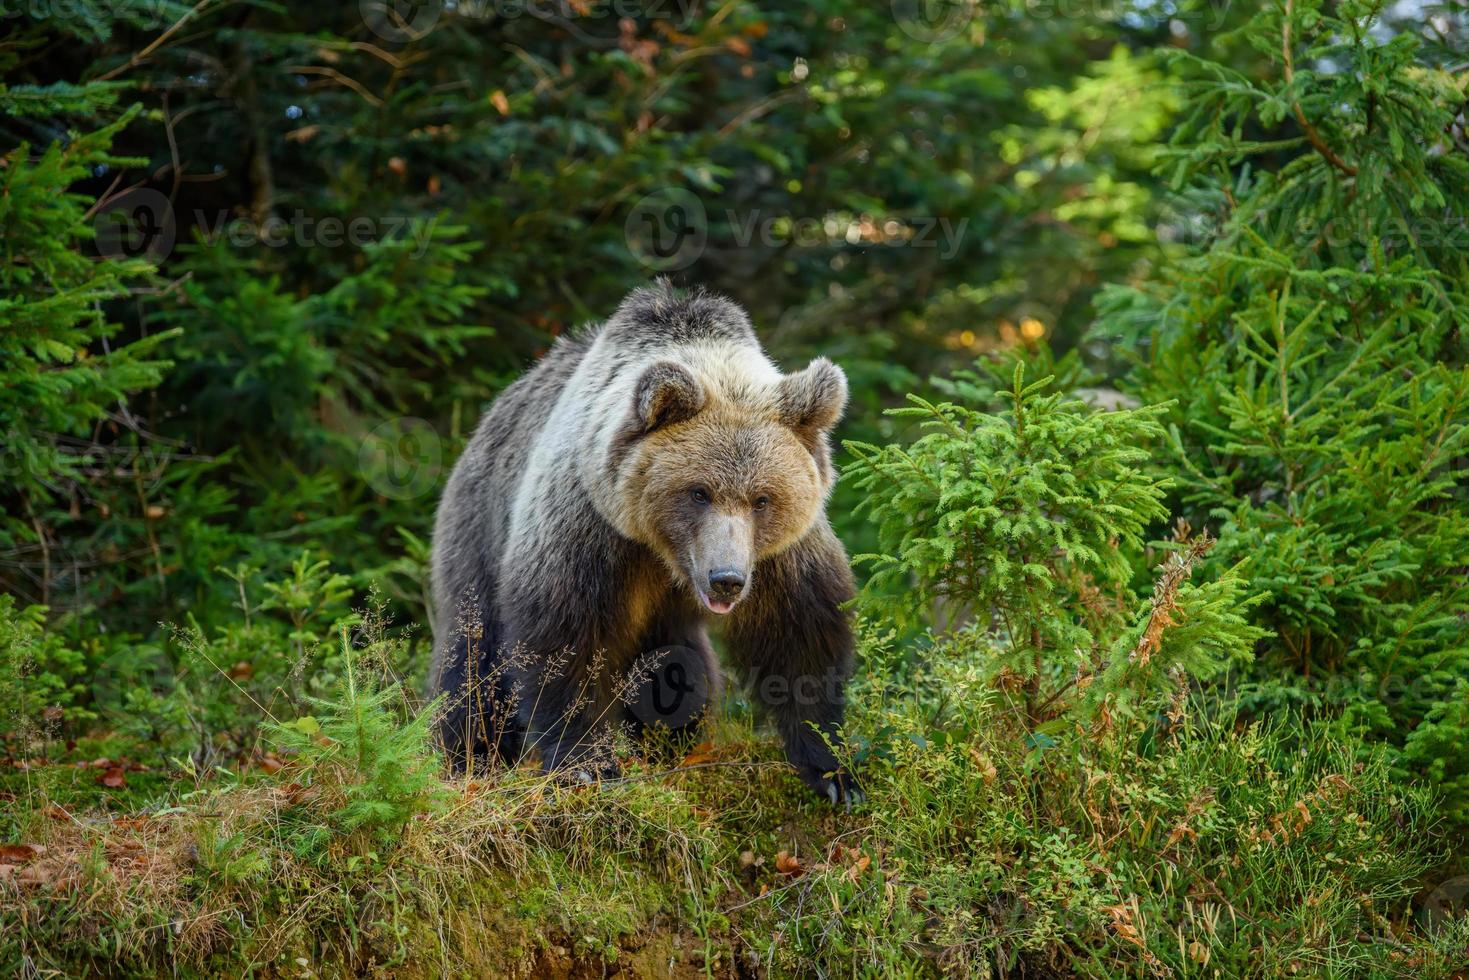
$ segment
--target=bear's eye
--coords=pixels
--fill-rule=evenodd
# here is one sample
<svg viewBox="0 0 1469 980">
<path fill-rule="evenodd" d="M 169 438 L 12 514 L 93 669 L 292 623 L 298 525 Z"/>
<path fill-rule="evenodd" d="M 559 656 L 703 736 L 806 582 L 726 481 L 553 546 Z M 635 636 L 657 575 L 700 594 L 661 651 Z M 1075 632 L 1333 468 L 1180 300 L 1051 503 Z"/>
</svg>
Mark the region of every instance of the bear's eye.
<svg viewBox="0 0 1469 980">
<path fill-rule="evenodd" d="M 691 497 L 698 505 L 708 505 L 710 502 L 710 496 L 707 490 L 701 487 L 697 487 L 691 490 Z"/>
<path fill-rule="evenodd" d="M 768 495 L 760 495 L 754 502 L 754 510 L 758 511 L 762 511 L 766 509 L 771 501 Z"/>
</svg>

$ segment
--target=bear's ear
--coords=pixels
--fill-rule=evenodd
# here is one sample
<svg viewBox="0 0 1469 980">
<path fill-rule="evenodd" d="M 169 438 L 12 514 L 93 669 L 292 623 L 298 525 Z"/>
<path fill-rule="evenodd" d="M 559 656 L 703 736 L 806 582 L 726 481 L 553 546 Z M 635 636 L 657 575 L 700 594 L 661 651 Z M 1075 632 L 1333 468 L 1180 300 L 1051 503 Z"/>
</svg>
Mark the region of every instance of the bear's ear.
<svg viewBox="0 0 1469 980">
<path fill-rule="evenodd" d="M 673 362 L 659 361 L 648 367 L 639 379 L 635 396 L 635 414 L 637 422 L 644 434 L 692 417 L 704 406 L 705 395 L 702 385 L 686 368 Z"/>
<path fill-rule="evenodd" d="M 778 409 L 781 421 L 804 439 L 812 439 L 829 431 L 841 417 L 847 401 L 848 389 L 845 375 L 839 367 L 825 357 L 818 357 L 804 370 L 784 377 L 778 385 Z"/>
</svg>

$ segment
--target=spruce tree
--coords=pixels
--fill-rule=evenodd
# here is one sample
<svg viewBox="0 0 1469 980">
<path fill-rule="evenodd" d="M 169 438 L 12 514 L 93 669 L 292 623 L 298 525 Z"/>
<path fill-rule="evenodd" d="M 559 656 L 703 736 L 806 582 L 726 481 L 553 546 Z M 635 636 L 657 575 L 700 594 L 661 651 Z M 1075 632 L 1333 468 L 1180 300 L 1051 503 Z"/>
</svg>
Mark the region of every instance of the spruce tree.
<svg viewBox="0 0 1469 980">
<path fill-rule="evenodd" d="M 70 597 L 77 554 L 62 547 L 62 535 L 88 536 L 90 516 L 139 504 L 131 485 L 119 501 L 108 477 L 131 467 L 139 446 L 138 423 L 127 407 L 128 395 L 156 386 L 168 365 L 159 352 L 167 332 L 135 340 L 117 336 L 120 328 L 107 305 L 145 283 L 152 266 L 145 251 L 131 256 L 125 238 L 135 230 L 107 224 L 129 216 L 98 209 L 99 201 L 73 187 L 83 178 L 140 162 L 116 155 L 111 148 L 114 138 L 136 115 L 136 109 L 118 112 L 119 86 L 98 84 L 0 87 L 0 115 L 16 118 L 112 116 L 108 124 L 91 123 L 42 146 L 24 142 L 0 156 L 0 423 L 0 549 L 15 557 L 0 584 L 39 605 Z M 111 544 L 116 552 L 138 548 L 138 526 L 117 522 Z M 95 241 L 99 229 L 121 235 L 99 259 Z M 0 52 L 0 69 L 11 56 Z"/>
<path fill-rule="evenodd" d="M 1244 31 L 1266 66 L 1253 75 L 1183 53 L 1173 64 L 1187 80 L 1184 119 L 1170 146 L 1172 182 L 1211 220 L 1186 256 L 1143 285 L 1113 288 L 1105 297 L 1097 333 L 1137 358 L 1129 383 L 1148 402 L 1172 401 L 1164 466 L 1174 475 L 1182 505 L 1220 535 L 1211 561 L 1226 567 L 1245 559 L 1252 586 L 1269 592 L 1256 621 L 1272 631 L 1238 693 L 1255 712 L 1326 714 L 1349 730 L 1390 742 L 1403 776 L 1428 776 L 1445 793 L 1452 816 L 1469 821 L 1469 593 L 1468 589 L 1469 373 L 1464 366 L 1469 294 L 1469 160 L 1462 122 L 1464 79 L 1428 62 L 1413 35 L 1381 30 L 1382 3 L 1288 0 L 1265 6 Z"/>
</svg>

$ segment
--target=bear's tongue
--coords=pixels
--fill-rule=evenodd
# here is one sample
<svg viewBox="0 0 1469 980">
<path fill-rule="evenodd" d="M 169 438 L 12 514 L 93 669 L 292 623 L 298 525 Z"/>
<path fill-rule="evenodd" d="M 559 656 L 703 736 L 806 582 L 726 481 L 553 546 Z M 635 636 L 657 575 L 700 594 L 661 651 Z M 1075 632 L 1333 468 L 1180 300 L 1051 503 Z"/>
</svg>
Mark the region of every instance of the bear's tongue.
<svg viewBox="0 0 1469 980">
<path fill-rule="evenodd" d="M 727 601 L 715 599 L 706 595 L 701 592 L 700 597 L 709 610 L 719 615 L 724 615 L 729 613 L 734 607 L 735 603 Z"/>
</svg>

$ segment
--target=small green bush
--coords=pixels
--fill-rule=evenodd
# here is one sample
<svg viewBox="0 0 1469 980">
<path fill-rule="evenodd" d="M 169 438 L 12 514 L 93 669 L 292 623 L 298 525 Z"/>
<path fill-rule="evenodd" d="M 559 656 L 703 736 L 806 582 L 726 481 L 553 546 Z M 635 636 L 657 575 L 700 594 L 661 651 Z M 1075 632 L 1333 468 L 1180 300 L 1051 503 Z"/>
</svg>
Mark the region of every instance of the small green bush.
<svg viewBox="0 0 1469 980">
<path fill-rule="evenodd" d="M 1003 690 L 994 688 L 988 666 L 1003 651 L 972 642 L 946 644 L 922 665 L 865 681 L 853 699 L 852 727 L 887 746 L 867 764 L 868 824 L 845 841 L 874 859 L 871 873 L 853 874 L 850 862 L 832 862 L 774 900 L 770 919 L 780 923 L 780 941 L 764 947 L 786 973 L 799 974 L 817 964 L 835 976 L 872 963 L 877 973 L 901 975 L 923 961 L 950 975 L 1175 976 L 1451 976 L 1469 954 L 1469 920 L 1430 935 L 1416 932 L 1407 916 L 1412 897 L 1442 857 L 1432 832 L 1439 819 L 1431 792 L 1400 787 L 1387 757 L 1320 724 L 1296 726 L 1295 719 L 1249 725 L 1210 720 L 1179 703 L 1165 732 L 1145 744 L 1092 732 L 1036 758 L 1024 750 Z M 869 635 L 865 651 L 883 660 L 882 641 Z"/>
<path fill-rule="evenodd" d="M 443 793 L 439 775 L 443 764 L 433 747 L 430 731 L 437 702 L 416 710 L 410 705 L 400 684 L 390 683 L 355 661 L 345 626 L 341 631 L 342 685 L 336 698 L 305 697 L 305 704 L 312 712 L 268 726 L 267 732 L 285 752 L 293 753 L 291 772 L 309 788 L 338 800 L 324 825 L 315 825 L 299 830 L 298 845 L 311 851 L 328 840 L 331 834 L 363 834 L 374 846 L 389 842 L 407 820 L 431 807 Z"/>
<path fill-rule="evenodd" d="M 896 416 L 921 419 L 927 433 L 908 446 L 847 444 L 858 460 L 847 473 L 868 495 L 863 508 L 873 516 L 885 554 L 858 556 L 876 567 L 864 590 L 872 612 L 909 626 L 921 620 L 920 610 L 938 607 L 965 642 L 995 651 L 988 670 L 1001 689 L 1023 691 L 1023 702 L 1014 705 L 1028 730 L 1042 733 L 1071 723 L 1057 721 L 1073 708 L 1116 710 L 1144 690 L 1167 690 L 1173 670 L 1204 680 L 1247 655 L 1261 631 L 1244 624 L 1244 584 L 1232 568 L 1204 587 L 1187 584 L 1188 573 L 1211 542 L 1181 543 L 1153 597 L 1140 607 L 1130 587 L 1146 528 L 1167 515 L 1161 503 L 1166 483 L 1146 474 L 1147 445 L 1162 436 L 1156 420 L 1164 406 L 1101 413 L 1060 392 L 1045 393 L 1052 378 L 1025 385 L 1023 363 L 1015 365 L 1007 409 L 993 414 L 952 402 L 935 404 L 911 395 L 915 407 L 893 410 Z"/>
</svg>

